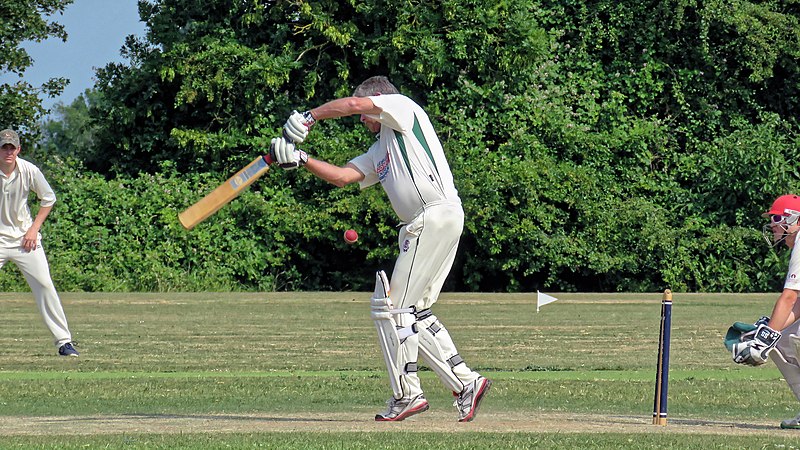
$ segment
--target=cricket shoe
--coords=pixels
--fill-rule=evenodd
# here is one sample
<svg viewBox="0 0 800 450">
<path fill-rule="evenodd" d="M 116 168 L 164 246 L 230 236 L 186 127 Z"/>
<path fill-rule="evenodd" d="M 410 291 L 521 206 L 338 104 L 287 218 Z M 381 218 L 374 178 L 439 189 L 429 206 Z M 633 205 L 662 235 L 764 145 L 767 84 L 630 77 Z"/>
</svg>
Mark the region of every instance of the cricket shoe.
<svg viewBox="0 0 800 450">
<path fill-rule="evenodd" d="M 63 344 L 63 345 L 59 347 L 58 354 L 61 356 L 68 356 L 75 357 L 79 356 L 79 352 L 74 348 L 71 342 L 69 343 Z"/>
<path fill-rule="evenodd" d="M 781 422 L 781 426 L 779 426 L 783 429 L 800 429 L 800 414 L 794 418 L 785 420 Z"/>
<path fill-rule="evenodd" d="M 473 420 L 477 414 L 481 401 L 486 393 L 492 385 L 492 381 L 480 375 L 476 380 L 468 384 L 461 393 L 453 393 L 456 398 L 454 405 L 459 413 L 459 422 L 468 422 Z"/>
<path fill-rule="evenodd" d="M 401 421 L 407 418 L 425 411 L 429 409 L 429 404 L 422 393 L 409 399 L 404 398 L 398 400 L 393 397 L 387 402 L 388 406 L 388 410 L 384 413 L 376 414 L 375 421 Z"/>
</svg>

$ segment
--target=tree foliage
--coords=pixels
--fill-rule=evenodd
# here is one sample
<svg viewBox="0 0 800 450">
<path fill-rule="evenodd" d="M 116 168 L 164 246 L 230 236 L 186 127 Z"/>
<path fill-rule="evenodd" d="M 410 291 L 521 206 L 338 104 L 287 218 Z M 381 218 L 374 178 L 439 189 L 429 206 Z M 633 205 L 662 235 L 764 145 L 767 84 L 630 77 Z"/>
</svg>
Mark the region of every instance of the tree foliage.
<svg viewBox="0 0 800 450">
<path fill-rule="evenodd" d="M 744 291 L 778 288 L 782 263 L 761 244 L 759 215 L 775 196 L 798 189 L 799 172 L 791 162 L 798 146 L 800 11 L 795 1 L 596 0 L 592 1 L 416 0 L 409 2 L 363 1 L 161 0 L 140 2 L 140 13 L 149 30 L 145 38 L 129 38 L 123 50 L 129 64 L 110 64 L 98 72 L 97 97 L 89 109 L 94 142 L 81 156 L 83 164 L 114 182 L 138 187 L 142 177 L 183 193 L 161 208 L 165 219 L 201 196 L 214 184 L 177 188 L 172 177 L 221 180 L 262 152 L 293 108 L 304 110 L 348 93 L 366 77 L 383 73 L 426 108 L 442 138 L 467 215 L 461 247 L 447 288 L 463 290 L 699 290 Z M 165 222 L 158 242 L 174 242 L 175 252 L 150 241 L 142 243 L 149 256 L 180 274 L 212 273 L 221 286 L 288 289 L 371 288 L 363 272 L 392 263 L 395 220 L 380 190 L 334 189 L 304 171 L 272 172 L 241 199 L 188 234 Z M 340 165 L 367 148 L 372 138 L 352 118 L 318 123 L 304 147 L 312 154 Z M 193 239 L 217 232 L 232 233 L 258 258 L 212 256 Z M 343 250 L 337 234 L 350 226 L 360 231 L 364 247 Z M 113 222 L 104 222 L 111 236 L 119 233 Z M 209 261 L 186 251 L 193 247 Z"/>
<path fill-rule="evenodd" d="M 99 94 L 91 89 L 87 89 L 67 106 L 61 102 L 56 103 L 52 109 L 50 116 L 41 123 L 42 138 L 35 150 L 34 160 L 43 160 L 57 156 L 63 159 L 71 159 L 84 160 L 87 153 L 91 154 L 95 143 L 96 128 L 90 123 L 89 108 L 98 101 Z"/>
<path fill-rule="evenodd" d="M 38 94 L 55 97 L 61 93 L 68 82 L 64 77 L 52 78 L 40 86 L 34 86 L 24 80 L 24 73 L 34 62 L 22 45 L 26 41 L 40 42 L 49 38 L 58 38 L 66 42 L 67 34 L 62 25 L 54 21 L 48 21 L 52 16 L 62 12 L 74 0 L 4 0 L 0 6 L 0 55 L 0 72 L 17 76 L 21 79 L 11 83 L 0 84 L 0 126 L 24 130 L 32 145 L 37 142 L 38 132 L 37 121 L 46 114 Z"/>
</svg>

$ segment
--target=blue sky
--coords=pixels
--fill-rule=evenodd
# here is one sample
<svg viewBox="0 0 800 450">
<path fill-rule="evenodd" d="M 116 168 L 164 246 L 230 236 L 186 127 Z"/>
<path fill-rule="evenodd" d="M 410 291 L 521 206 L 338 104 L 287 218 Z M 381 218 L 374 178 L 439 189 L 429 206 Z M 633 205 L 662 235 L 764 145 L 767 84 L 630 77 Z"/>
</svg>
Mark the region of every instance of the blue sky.
<svg viewBox="0 0 800 450">
<path fill-rule="evenodd" d="M 124 61 L 120 54 L 126 36 L 131 34 L 145 36 L 145 24 L 139 21 L 137 0 L 77 0 L 66 7 L 63 15 L 55 15 L 48 18 L 65 26 L 68 36 L 66 43 L 58 39 L 49 39 L 40 43 L 27 42 L 22 45 L 35 61 L 26 71 L 22 78 L 34 86 L 39 86 L 49 78 L 62 77 L 70 79 L 70 83 L 61 96 L 54 99 L 43 98 L 43 106 L 48 109 L 57 102 L 70 103 L 88 88 L 94 85 L 95 68 L 100 68 L 111 62 L 120 62 Z M 0 83 L 13 82 L 16 78 L 4 73 L 0 78 Z"/>
</svg>

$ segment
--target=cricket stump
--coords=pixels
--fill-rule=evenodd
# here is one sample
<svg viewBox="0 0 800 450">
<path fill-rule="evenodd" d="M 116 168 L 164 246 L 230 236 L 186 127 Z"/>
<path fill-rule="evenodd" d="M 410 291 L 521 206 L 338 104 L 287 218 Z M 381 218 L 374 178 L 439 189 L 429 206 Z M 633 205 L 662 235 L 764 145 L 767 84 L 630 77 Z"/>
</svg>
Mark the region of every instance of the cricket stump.
<svg viewBox="0 0 800 450">
<path fill-rule="evenodd" d="M 662 301 L 658 355 L 654 401 L 653 420 L 653 425 L 667 425 L 668 378 L 669 368 L 669 357 L 671 322 L 672 298 L 671 290 L 666 289 L 663 294 Z"/>
</svg>

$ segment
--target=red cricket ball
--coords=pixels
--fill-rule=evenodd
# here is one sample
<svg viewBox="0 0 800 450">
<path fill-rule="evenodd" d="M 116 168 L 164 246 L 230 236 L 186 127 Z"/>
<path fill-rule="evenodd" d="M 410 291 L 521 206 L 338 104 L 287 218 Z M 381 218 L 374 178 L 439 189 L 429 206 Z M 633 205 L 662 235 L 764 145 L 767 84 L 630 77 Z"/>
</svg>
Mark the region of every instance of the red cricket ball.
<svg viewBox="0 0 800 450">
<path fill-rule="evenodd" d="M 349 229 L 345 231 L 344 235 L 344 239 L 348 244 L 352 244 L 356 242 L 358 239 L 358 235 L 356 231 L 352 229 Z"/>
</svg>

